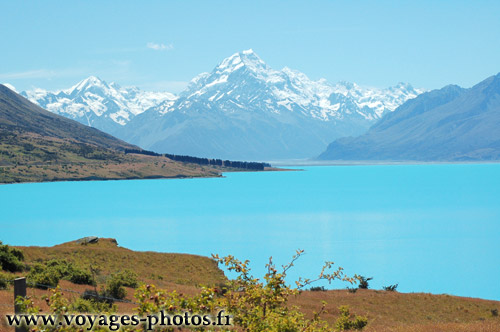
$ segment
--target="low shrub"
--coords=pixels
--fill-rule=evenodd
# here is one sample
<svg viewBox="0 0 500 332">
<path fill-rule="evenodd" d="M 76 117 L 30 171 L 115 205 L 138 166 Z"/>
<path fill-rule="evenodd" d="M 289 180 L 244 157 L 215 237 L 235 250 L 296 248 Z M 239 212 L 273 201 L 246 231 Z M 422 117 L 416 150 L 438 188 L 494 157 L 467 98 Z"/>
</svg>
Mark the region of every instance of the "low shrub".
<svg viewBox="0 0 500 332">
<path fill-rule="evenodd" d="M 351 293 L 356 293 L 358 289 L 359 288 L 352 287 L 347 287 L 348 292 Z"/>
<path fill-rule="evenodd" d="M 112 274 L 107 278 L 105 287 L 102 293 L 103 296 L 112 297 L 118 299 L 122 299 L 126 297 L 126 292 L 125 287 L 137 288 L 139 284 L 137 278 L 137 274 L 129 270 L 125 270 L 120 272 Z"/>
<path fill-rule="evenodd" d="M 340 306 L 339 308 L 341 315 L 337 320 L 335 324 L 335 331 L 354 330 L 360 330 L 364 328 L 368 322 L 366 317 L 354 315 L 355 316 L 351 317 L 349 306 Z"/>
<path fill-rule="evenodd" d="M 122 286 L 126 287 L 137 288 L 138 286 L 138 277 L 136 273 L 130 270 L 124 270 L 113 275 L 113 278 L 119 279 L 121 283 Z"/>
<path fill-rule="evenodd" d="M 56 287 L 60 279 L 68 280 L 73 283 L 78 284 L 95 285 L 95 282 L 90 272 L 81 269 L 74 266 L 72 263 L 65 260 L 58 260 L 54 259 L 43 263 L 38 263 L 32 266 L 27 276 L 29 281 L 33 284 L 41 284 L 42 286 L 34 286 L 40 288 L 47 288 L 46 286 Z"/>
<path fill-rule="evenodd" d="M 358 278 L 359 282 L 358 288 L 361 289 L 367 289 L 369 288 L 369 284 L 368 282 L 374 278 L 372 277 L 367 278 L 363 276 L 359 276 Z"/>
<path fill-rule="evenodd" d="M 116 312 L 116 306 L 111 304 L 107 302 L 102 302 L 95 299 L 90 299 L 78 298 L 69 305 L 69 310 L 73 312 L 88 313 L 109 313 Z"/>
<path fill-rule="evenodd" d="M 10 248 L 8 245 L 4 245 L 0 240 L 0 268 L 5 271 L 12 272 L 16 272 L 24 270 L 24 264 L 21 262 L 25 259 L 22 251 L 14 248 Z"/>
<path fill-rule="evenodd" d="M 326 290 L 324 286 L 315 286 L 313 287 L 312 287 L 308 290 L 313 291 L 326 291 Z"/>
<path fill-rule="evenodd" d="M 46 289 L 52 287 L 56 287 L 58 284 L 60 279 L 60 275 L 52 270 L 48 269 L 46 265 L 40 263 L 36 263 L 31 267 L 29 272 L 27 276 L 28 281 L 28 285 L 31 286 L 42 289 Z"/>
<path fill-rule="evenodd" d="M 127 294 L 125 288 L 124 288 L 121 280 L 114 275 L 112 275 L 107 280 L 105 288 L 102 293 L 103 296 L 112 297 L 118 299 L 123 299 L 125 298 Z"/>
<path fill-rule="evenodd" d="M 396 291 L 396 290 L 398 286 L 398 284 L 393 285 L 385 286 L 382 288 L 386 291 Z"/>
<path fill-rule="evenodd" d="M 77 284 L 92 285 L 96 284 L 92 276 L 89 272 L 83 270 L 77 269 L 74 270 L 70 272 L 72 273 L 63 279 L 65 279 L 69 280 L 71 282 Z"/>
<path fill-rule="evenodd" d="M 6 274 L 0 272 L 0 289 L 5 289 L 7 288 L 9 283 L 7 282 L 12 279 L 14 279 L 13 278 Z"/>
</svg>

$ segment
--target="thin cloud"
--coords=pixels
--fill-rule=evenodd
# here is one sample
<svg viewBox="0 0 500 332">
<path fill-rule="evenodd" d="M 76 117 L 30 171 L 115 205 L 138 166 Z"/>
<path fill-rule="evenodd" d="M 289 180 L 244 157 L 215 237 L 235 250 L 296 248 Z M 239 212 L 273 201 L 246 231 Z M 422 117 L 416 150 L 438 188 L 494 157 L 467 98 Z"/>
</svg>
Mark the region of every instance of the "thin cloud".
<svg viewBox="0 0 500 332">
<path fill-rule="evenodd" d="M 57 74 L 55 71 L 43 69 L 39 69 L 37 70 L 33 70 L 20 72 L 8 73 L 0 73 L 0 79 L 4 80 L 13 79 L 26 79 L 47 78 L 51 78 L 57 76 Z"/>
<path fill-rule="evenodd" d="M 0 73 L 0 79 L 5 81 L 10 80 L 37 79 L 52 79 L 62 77 L 71 77 L 71 76 L 84 74 L 85 72 L 84 68 L 72 68 L 51 70 L 42 68 L 42 69 L 27 70 L 27 71 Z"/>
<path fill-rule="evenodd" d="M 161 44 L 152 42 L 148 42 L 146 46 L 147 46 L 147 48 L 159 51 L 170 50 L 174 48 L 173 45 L 174 44 Z"/>
</svg>

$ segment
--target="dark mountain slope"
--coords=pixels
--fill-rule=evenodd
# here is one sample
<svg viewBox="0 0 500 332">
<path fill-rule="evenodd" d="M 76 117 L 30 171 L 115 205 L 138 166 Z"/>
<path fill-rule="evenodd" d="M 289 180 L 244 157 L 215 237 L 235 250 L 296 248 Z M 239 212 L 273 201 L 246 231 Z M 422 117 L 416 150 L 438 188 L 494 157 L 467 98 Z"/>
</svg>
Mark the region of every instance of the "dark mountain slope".
<svg viewBox="0 0 500 332">
<path fill-rule="evenodd" d="M 136 147 L 112 136 L 104 133 L 94 128 L 88 127 L 77 122 L 47 111 L 32 103 L 23 97 L 4 86 L 0 84 L 0 131 L 10 131 L 20 133 L 31 133 L 39 135 L 62 139 L 71 139 L 83 143 L 93 144 L 101 147 L 122 150 L 128 148 L 136 148 Z"/>
<path fill-rule="evenodd" d="M 463 89 L 457 86 L 449 86 L 423 94 L 412 100 L 407 101 L 392 113 L 387 114 L 364 135 L 339 139 L 330 144 L 325 152 L 320 155 L 318 159 L 329 160 L 369 160 L 392 161 L 488 161 L 500 159 L 500 73 L 483 81 L 469 89 Z"/>
<path fill-rule="evenodd" d="M 176 162 L 164 157 L 133 154 L 124 154 L 125 150 L 141 150 L 135 146 L 115 138 L 98 130 L 44 110 L 4 86 L 0 84 L 0 183 L 52 181 L 63 180 L 120 179 L 128 179 L 209 176 L 218 176 L 219 171 L 213 167 L 202 167 L 198 165 Z"/>
</svg>

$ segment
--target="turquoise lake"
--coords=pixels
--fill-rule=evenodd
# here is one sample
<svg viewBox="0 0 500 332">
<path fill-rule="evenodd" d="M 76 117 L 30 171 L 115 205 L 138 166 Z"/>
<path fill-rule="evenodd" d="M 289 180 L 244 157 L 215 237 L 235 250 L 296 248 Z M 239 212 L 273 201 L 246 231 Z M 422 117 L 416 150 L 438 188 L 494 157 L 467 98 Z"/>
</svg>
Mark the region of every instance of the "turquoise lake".
<svg viewBox="0 0 500 332">
<path fill-rule="evenodd" d="M 72 182 L 0 185 L 0 240 L 7 244 L 48 246 L 91 235 L 116 238 L 120 245 L 134 250 L 188 253 L 208 256 L 213 253 L 234 255 L 241 259 L 249 259 L 255 275 L 261 276 L 270 255 L 278 265 L 287 263 L 298 247 L 306 251 L 289 276 L 290 282 L 299 276 L 315 277 L 326 260 L 332 260 L 349 274 L 355 273 L 374 278 L 369 285 L 375 289 L 398 283 L 400 292 L 429 292 L 500 300 L 500 164 L 455 164 L 451 165 L 334 166 L 301 167 L 304 171 L 248 173 L 227 173 L 224 178 L 170 180 L 151 180 Z M 343 289 L 347 284 L 336 283 L 326 287 Z"/>
</svg>

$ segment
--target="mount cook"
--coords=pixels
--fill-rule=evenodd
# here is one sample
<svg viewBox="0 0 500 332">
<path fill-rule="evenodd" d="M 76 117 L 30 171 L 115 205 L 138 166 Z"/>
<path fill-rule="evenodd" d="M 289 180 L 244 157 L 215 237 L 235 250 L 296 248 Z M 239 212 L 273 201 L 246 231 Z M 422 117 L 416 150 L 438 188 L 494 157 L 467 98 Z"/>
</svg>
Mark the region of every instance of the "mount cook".
<svg viewBox="0 0 500 332">
<path fill-rule="evenodd" d="M 416 97 L 424 91 L 403 83 L 384 89 L 361 87 L 353 83 L 341 82 L 333 85 L 321 79 L 315 82 L 302 73 L 285 67 L 280 71 L 272 69 L 250 49 L 227 57 L 209 73 L 203 73 L 194 78 L 183 92 L 176 96 L 167 92 L 146 92 L 134 87 L 125 89 L 114 83 L 108 84 L 96 77 L 91 76 L 69 89 L 54 92 L 38 89 L 21 93 L 28 99 L 54 113 L 65 116 L 109 133 L 131 143 L 156 152 L 189 155 L 212 158 L 255 160 L 267 160 L 308 158 L 320 154 L 330 142 L 340 137 L 360 135 L 385 114 L 391 112 L 408 100 Z"/>
</svg>

